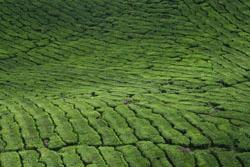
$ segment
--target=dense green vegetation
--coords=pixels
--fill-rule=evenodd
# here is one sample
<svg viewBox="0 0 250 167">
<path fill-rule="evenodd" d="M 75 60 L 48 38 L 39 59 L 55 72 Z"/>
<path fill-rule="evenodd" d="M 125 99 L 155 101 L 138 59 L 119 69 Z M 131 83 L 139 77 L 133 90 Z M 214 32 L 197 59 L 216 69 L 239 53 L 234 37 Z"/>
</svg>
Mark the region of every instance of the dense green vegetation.
<svg viewBox="0 0 250 167">
<path fill-rule="evenodd" d="M 0 0 L 0 166 L 5 167 L 121 167 L 125 166 L 138 167 L 190 167 L 194 166 L 209 167 L 250 167 L 250 0 L 101 0 Z"/>
</svg>

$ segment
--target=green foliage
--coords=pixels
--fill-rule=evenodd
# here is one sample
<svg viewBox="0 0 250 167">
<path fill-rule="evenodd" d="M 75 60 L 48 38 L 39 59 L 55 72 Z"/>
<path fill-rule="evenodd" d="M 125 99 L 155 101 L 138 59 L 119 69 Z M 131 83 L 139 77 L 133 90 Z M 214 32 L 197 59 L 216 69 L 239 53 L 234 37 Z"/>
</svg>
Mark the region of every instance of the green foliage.
<svg viewBox="0 0 250 167">
<path fill-rule="evenodd" d="M 0 160 L 1 158 L 1 166 L 6 167 L 11 167 L 15 166 L 17 167 L 21 167 L 21 161 L 19 156 L 17 152 L 8 152 L 6 153 L 1 153 Z"/>
<path fill-rule="evenodd" d="M 77 167 L 86 166 L 90 167 L 121 166 L 141 167 L 194 166 L 208 167 L 213 166 L 249 166 L 250 139 L 250 102 L 249 98 L 250 90 L 250 25 L 250 3 L 246 0 L 237 1 L 227 0 L 214 1 L 210 0 L 125 0 L 70 0 L 37 1 L 33 0 L 0 0 L 0 166 L 29 167 Z"/>
</svg>

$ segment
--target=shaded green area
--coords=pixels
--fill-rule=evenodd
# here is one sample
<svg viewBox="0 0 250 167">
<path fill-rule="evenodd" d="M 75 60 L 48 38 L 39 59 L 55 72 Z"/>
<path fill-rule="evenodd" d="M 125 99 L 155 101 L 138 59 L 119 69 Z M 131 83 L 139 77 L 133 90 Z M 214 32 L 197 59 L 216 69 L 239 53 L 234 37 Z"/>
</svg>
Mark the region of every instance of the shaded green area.
<svg viewBox="0 0 250 167">
<path fill-rule="evenodd" d="M 250 95 L 250 13 L 250 3 L 246 0 L 233 1 L 227 0 L 214 1 L 210 0 L 140 0 L 117 1 L 99 0 L 49 0 L 0 0 L 0 166 L 6 167 L 11 166 L 58 167 L 62 166 L 81 167 L 129 166 L 133 167 L 162 166 L 199 166 L 203 167 L 218 166 L 250 166 Z"/>
</svg>

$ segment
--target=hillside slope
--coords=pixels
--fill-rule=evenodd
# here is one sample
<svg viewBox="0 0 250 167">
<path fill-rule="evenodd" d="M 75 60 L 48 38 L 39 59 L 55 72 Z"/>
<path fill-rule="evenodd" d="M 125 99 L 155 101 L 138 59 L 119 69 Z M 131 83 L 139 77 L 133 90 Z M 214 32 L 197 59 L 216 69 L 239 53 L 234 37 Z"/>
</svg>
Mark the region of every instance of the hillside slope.
<svg viewBox="0 0 250 167">
<path fill-rule="evenodd" d="M 158 167 L 175 166 L 184 167 L 193 166 L 222 167 L 250 166 L 250 4 L 248 0 L 132 0 L 67 0 L 0 0 L 0 167 L 61 167 L 103 166 L 120 167 L 126 166 L 137 167 L 153 166 Z"/>
</svg>

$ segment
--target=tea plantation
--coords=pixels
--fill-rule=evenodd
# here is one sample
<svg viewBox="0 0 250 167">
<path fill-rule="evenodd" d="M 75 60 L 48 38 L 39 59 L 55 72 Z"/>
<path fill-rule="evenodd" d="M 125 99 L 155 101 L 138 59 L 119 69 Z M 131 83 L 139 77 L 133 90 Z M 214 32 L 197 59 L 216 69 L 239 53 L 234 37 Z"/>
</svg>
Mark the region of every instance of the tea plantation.
<svg viewBox="0 0 250 167">
<path fill-rule="evenodd" d="M 250 167 L 250 0 L 245 0 L 0 0 L 0 167 L 149 167 Z"/>
</svg>

